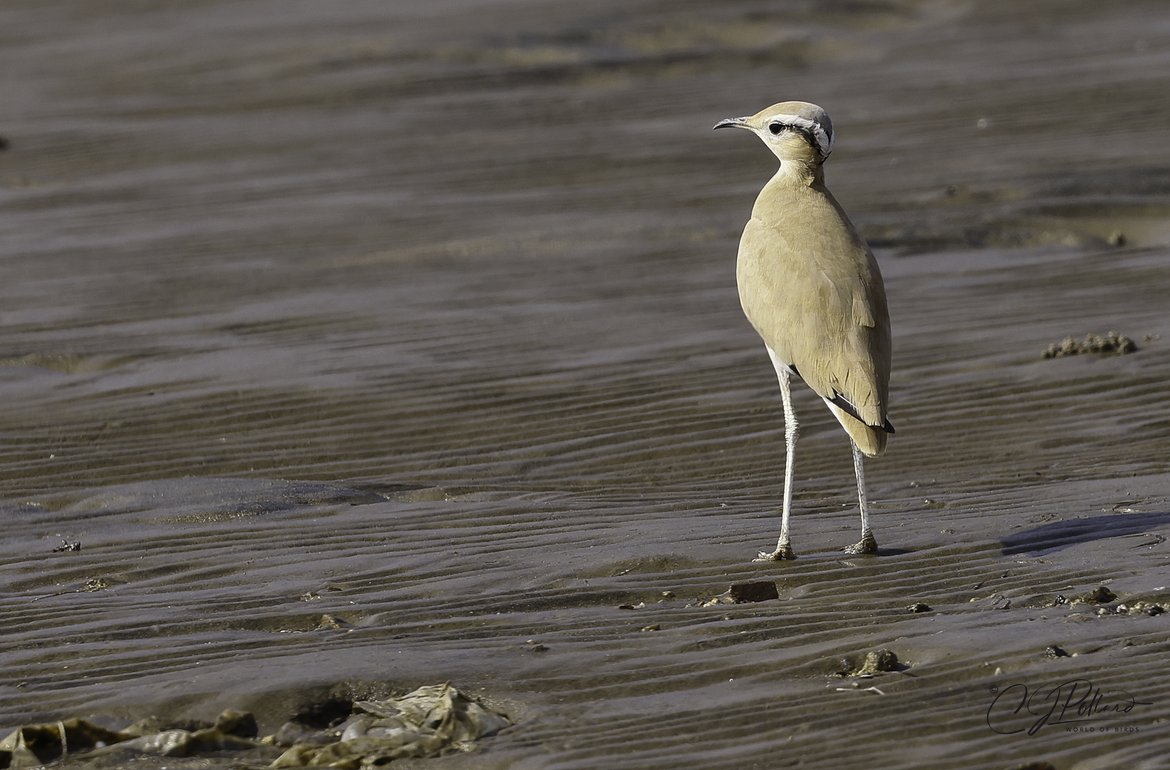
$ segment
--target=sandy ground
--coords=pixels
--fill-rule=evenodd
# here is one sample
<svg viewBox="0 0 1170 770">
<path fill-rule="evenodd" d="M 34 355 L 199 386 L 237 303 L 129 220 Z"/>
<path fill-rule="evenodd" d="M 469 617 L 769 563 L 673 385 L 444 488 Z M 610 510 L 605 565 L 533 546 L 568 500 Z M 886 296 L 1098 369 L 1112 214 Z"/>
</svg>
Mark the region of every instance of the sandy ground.
<svg viewBox="0 0 1170 770">
<path fill-rule="evenodd" d="M 1045 761 L 1059 770 L 1166 767 L 1170 746 L 1170 611 L 1170 533 L 1170 14 L 1161 2 L 932 3 L 382 2 L 5 0 L 0 14 L 0 452 L 0 630 L 0 727 L 83 714 L 122 724 L 149 714 L 208 719 L 227 706 L 253 709 L 267 731 L 313 699 L 449 681 L 508 712 L 518 724 L 468 754 L 417 763 L 452 768 L 1005 768 Z M 825 105 L 838 127 L 828 182 L 875 247 L 885 273 L 894 326 L 893 439 L 887 456 L 868 465 L 880 555 L 844 557 L 858 534 L 848 444 L 824 408 L 802 389 L 793 563 L 752 564 L 751 555 L 775 542 L 783 456 L 782 423 L 771 365 L 737 306 L 733 266 L 738 234 L 773 160 L 750 136 L 710 133 L 715 121 L 794 97 Z M 1115 329 L 1138 342 L 1132 356 L 1042 359 L 1050 342 Z M 776 581 L 779 600 L 703 607 L 701 602 L 747 580 Z M 869 650 L 895 651 L 902 669 L 865 679 L 848 676 Z M 135 762 L 135 767 L 223 765 L 202 759 Z M 1115 601 L 1078 602 L 1103 585 Z M 1014 710 L 1026 688 L 1035 714 Z"/>
</svg>

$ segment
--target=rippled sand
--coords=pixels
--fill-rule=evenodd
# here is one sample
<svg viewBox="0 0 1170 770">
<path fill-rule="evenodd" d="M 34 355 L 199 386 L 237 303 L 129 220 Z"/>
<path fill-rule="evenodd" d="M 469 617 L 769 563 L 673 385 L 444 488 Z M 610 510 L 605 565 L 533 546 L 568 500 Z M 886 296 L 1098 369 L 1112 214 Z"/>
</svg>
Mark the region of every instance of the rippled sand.
<svg viewBox="0 0 1170 770">
<path fill-rule="evenodd" d="M 0 137 L 0 511 L 7 531 L 0 571 L 0 727 L 77 715 L 127 722 L 149 714 L 209 718 L 225 707 L 253 709 L 267 732 L 314 698 L 450 681 L 510 714 L 516 724 L 469 755 L 428 761 L 426 766 L 538 768 L 798 767 L 1005 768 L 1041 760 L 1061 769 L 1162 767 L 1170 747 L 1170 685 L 1164 677 L 1170 610 L 1170 315 L 1170 61 L 1170 19 L 1160 3 L 834 3 L 773 7 L 754 3 L 349 2 L 341 6 L 256 0 L 170 4 L 13 0 L 0 7 Z M 749 137 L 711 134 L 713 123 L 789 97 L 822 103 L 839 128 L 828 181 L 879 252 L 894 320 L 893 437 L 887 457 L 867 464 L 880 556 L 843 556 L 858 534 L 847 440 L 806 388 L 795 397 L 802 425 L 792 563 L 752 564 L 777 535 L 784 436 L 773 371 L 737 306 L 733 262 L 740 228 L 773 162 Z M 1037 692 L 1072 679 L 1092 683 L 1107 705 L 1129 695 L 1140 705 L 1022 734 L 1040 718 L 1010 713 L 999 693 Z M 1051 342 L 1111 330 L 1132 336 L 1140 350 L 1128 356 L 1042 359 Z M 736 582 L 775 580 L 780 599 L 755 604 L 699 606 Z M 846 676 L 874 649 L 893 650 L 903 669 L 864 680 Z M 1118 597 L 1102 605 L 1076 602 L 1103 585 Z"/>
</svg>

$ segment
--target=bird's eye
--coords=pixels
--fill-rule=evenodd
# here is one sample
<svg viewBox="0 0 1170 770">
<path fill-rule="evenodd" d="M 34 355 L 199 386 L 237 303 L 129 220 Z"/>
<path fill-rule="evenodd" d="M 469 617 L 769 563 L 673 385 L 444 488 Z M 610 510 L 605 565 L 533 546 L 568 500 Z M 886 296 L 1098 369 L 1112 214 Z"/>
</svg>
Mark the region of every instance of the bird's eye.
<svg viewBox="0 0 1170 770">
<path fill-rule="evenodd" d="M 771 134 L 776 135 L 780 134 L 784 127 L 782 123 L 776 122 L 772 122 L 768 127 Z"/>
</svg>

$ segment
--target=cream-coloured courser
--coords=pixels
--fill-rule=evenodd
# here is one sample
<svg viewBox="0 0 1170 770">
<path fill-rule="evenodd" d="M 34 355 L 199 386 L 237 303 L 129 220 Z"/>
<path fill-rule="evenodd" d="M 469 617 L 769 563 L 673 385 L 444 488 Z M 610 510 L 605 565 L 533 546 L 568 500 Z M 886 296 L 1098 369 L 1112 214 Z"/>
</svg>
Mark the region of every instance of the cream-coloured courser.
<svg viewBox="0 0 1170 770">
<path fill-rule="evenodd" d="M 798 429 L 790 397 L 789 375 L 797 374 L 822 398 L 851 439 L 862 523 L 862 540 L 844 550 L 853 554 L 874 553 L 878 547 L 869 525 L 862 457 L 882 454 L 893 428 L 887 417 L 888 388 L 891 360 L 891 333 L 883 281 L 875 258 L 823 181 L 823 165 L 833 146 L 833 127 L 825 110 L 807 102 L 781 102 L 752 116 L 722 120 L 714 128 L 733 127 L 753 131 L 780 160 L 780 167 L 759 194 L 741 238 L 737 263 L 737 283 L 743 311 L 766 345 L 779 380 L 785 417 L 786 461 L 781 530 L 775 551 L 759 553 L 759 560 L 794 559 L 789 533 L 795 449 Z"/>
</svg>

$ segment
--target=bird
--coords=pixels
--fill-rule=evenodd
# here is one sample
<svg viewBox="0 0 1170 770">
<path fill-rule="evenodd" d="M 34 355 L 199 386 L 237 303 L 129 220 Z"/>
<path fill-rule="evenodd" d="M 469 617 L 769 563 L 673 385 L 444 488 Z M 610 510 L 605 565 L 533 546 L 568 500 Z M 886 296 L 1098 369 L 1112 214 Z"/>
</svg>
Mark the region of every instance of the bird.
<svg viewBox="0 0 1170 770">
<path fill-rule="evenodd" d="M 875 554 L 878 545 L 870 527 L 863 458 L 881 455 L 894 428 L 887 415 L 892 351 L 891 328 L 883 279 L 873 253 L 825 184 L 824 165 L 834 146 L 834 127 L 825 109 L 805 101 L 785 101 L 768 107 L 752 116 L 721 120 L 713 128 L 737 128 L 753 132 L 779 160 L 780 167 L 759 193 L 741 237 L 736 264 L 736 278 L 742 311 L 763 341 L 778 377 L 784 414 L 786 454 L 781 527 L 776 549 L 758 553 L 757 562 L 795 559 L 789 528 L 794 472 L 794 454 L 799 431 L 791 400 L 790 378 L 799 377 L 821 398 L 850 437 L 861 519 L 861 540 L 843 550 L 850 554 Z"/>
</svg>

